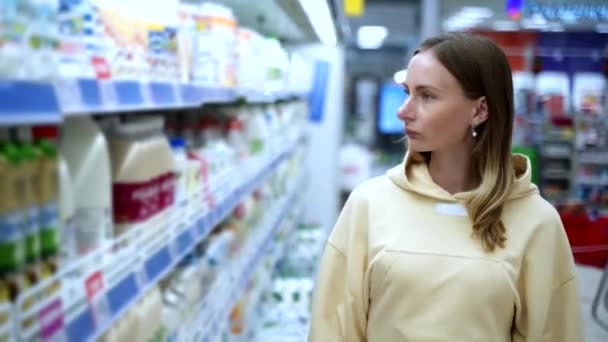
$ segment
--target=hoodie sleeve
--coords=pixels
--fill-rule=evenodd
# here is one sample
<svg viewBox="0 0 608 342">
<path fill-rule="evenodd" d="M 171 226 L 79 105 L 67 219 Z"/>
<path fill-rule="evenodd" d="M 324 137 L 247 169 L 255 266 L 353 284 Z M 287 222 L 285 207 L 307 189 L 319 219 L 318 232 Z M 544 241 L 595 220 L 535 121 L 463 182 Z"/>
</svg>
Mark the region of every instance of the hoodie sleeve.
<svg viewBox="0 0 608 342">
<path fill-rule="evenodd" d="M 539 232 L 532 237 L 528 250 L 523 260 L 521 275 L 517 286 L 520 298 L 520 302 L 516 310 L 512 342 L 584 342 L 580 300 L 573 257 L 569 243 L 560 219 L 557 213 L 553 210 L 551 222 L 542 227 Z"/>
<path fill-rule="evenodd" d="M 313 303 L 312 318 L 308 342 L 349 342 L 366 341 L 367 314 L 369 298 L 366 276 L 367 244 L 367 211 L 364 197 L 357 188 L 348 199 L 328 240 L 321 262 L 317 278 Z"/>
</svg>

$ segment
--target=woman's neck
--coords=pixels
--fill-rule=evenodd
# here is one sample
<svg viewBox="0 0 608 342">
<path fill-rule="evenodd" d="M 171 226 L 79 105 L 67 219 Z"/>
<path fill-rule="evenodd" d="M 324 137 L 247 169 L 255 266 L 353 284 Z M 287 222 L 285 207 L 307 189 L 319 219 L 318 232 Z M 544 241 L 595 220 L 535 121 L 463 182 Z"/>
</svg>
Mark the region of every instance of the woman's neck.
<svg viewBox="0 0 608 342">
<path fill-rule="evenodd" d="M 434 182 L 442 188 L 451 194 L 468 191 L 474 189 L 478 184 L 478 180 L 475 172 L 471 164 L 471 151 L 469 147 L 461 147 L 452 149 L 448 151 L 432 151 L 429 163 L 429 172 Z"/>
</svg>

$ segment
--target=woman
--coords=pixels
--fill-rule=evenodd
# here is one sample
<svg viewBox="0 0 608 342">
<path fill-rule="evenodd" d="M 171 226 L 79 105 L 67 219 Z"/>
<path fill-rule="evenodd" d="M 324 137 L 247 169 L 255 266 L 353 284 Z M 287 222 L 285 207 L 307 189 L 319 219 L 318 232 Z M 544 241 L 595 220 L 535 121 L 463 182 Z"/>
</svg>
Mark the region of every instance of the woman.
<svg viewBox="0 0 608 342">
<path fill-rule="evenodd" d="M 489 39 L 467 34 L 447 34 L 425 40 L 410 61 L 403 86 L 408 98 L 396 114 L 405 124 L 409 149 L 403 163 L 383 176 L 366 182 L 352 192 L 328 241 L 318 276 L 309 341 L 440 342 L 478 342 L 526 341 L 583 342 L 579 298 L 572 254 L 559 217 L 553 207 L 539 196 L 537 188 L 531 182 L 530 162 L 523 155 L 511 155 L 511 139 L 514 112 L 511 69 L 503 52 Z"/>
</svg>

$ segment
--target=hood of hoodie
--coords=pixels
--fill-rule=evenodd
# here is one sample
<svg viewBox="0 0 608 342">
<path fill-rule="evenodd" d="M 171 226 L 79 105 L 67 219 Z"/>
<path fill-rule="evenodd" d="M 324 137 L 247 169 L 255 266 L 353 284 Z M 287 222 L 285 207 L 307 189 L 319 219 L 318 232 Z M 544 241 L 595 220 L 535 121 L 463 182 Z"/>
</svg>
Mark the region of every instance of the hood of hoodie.
<svg viewBox="0 0 608 342">
<path fill-rule="evenodd" d="M 424 162 L 419 162 L 414 160 L 410 152 L 408 150 L 403 162 L 399 165 L 386 172 L 391 181 L 404 190 L 416 193 L 420 195 L 441 201 L 452 202 L 462 202 L 474 195 L 475 189 L 470 191 L 451 194 L 442 188 L 433 181 L 428 169 L 428 165 Z M 521 154 L 512 154 L 513 166 L 516 178 L 507 200 L 517 199 L 538 193 L 538 189 L 535 185 L 531 183 L 531 164 L 529 159 L 525 156 Z"/>
</svg>

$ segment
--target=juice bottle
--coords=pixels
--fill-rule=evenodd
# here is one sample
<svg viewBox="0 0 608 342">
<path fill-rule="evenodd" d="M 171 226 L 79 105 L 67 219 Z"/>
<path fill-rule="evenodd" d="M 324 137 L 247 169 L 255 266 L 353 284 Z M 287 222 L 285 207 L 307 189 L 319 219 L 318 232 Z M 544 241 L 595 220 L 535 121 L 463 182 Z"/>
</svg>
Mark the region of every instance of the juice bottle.
<svg viewBox="0 0 608 342">
<path fill-rule="evenodd" d="M 24 207 L 25 186 L 24 181 L 20 175 L 22 160 L 19 150 L 15 145 L 8 141 L 7 131 L 3 128 L 0 132 L 0 251 L 0 274 L 3 276 L 10 274 L 14 274 L 20 270 L 25 260 L 25 248 L 23 224 L 23 219 L 25 214 Z"/>
</svg>

